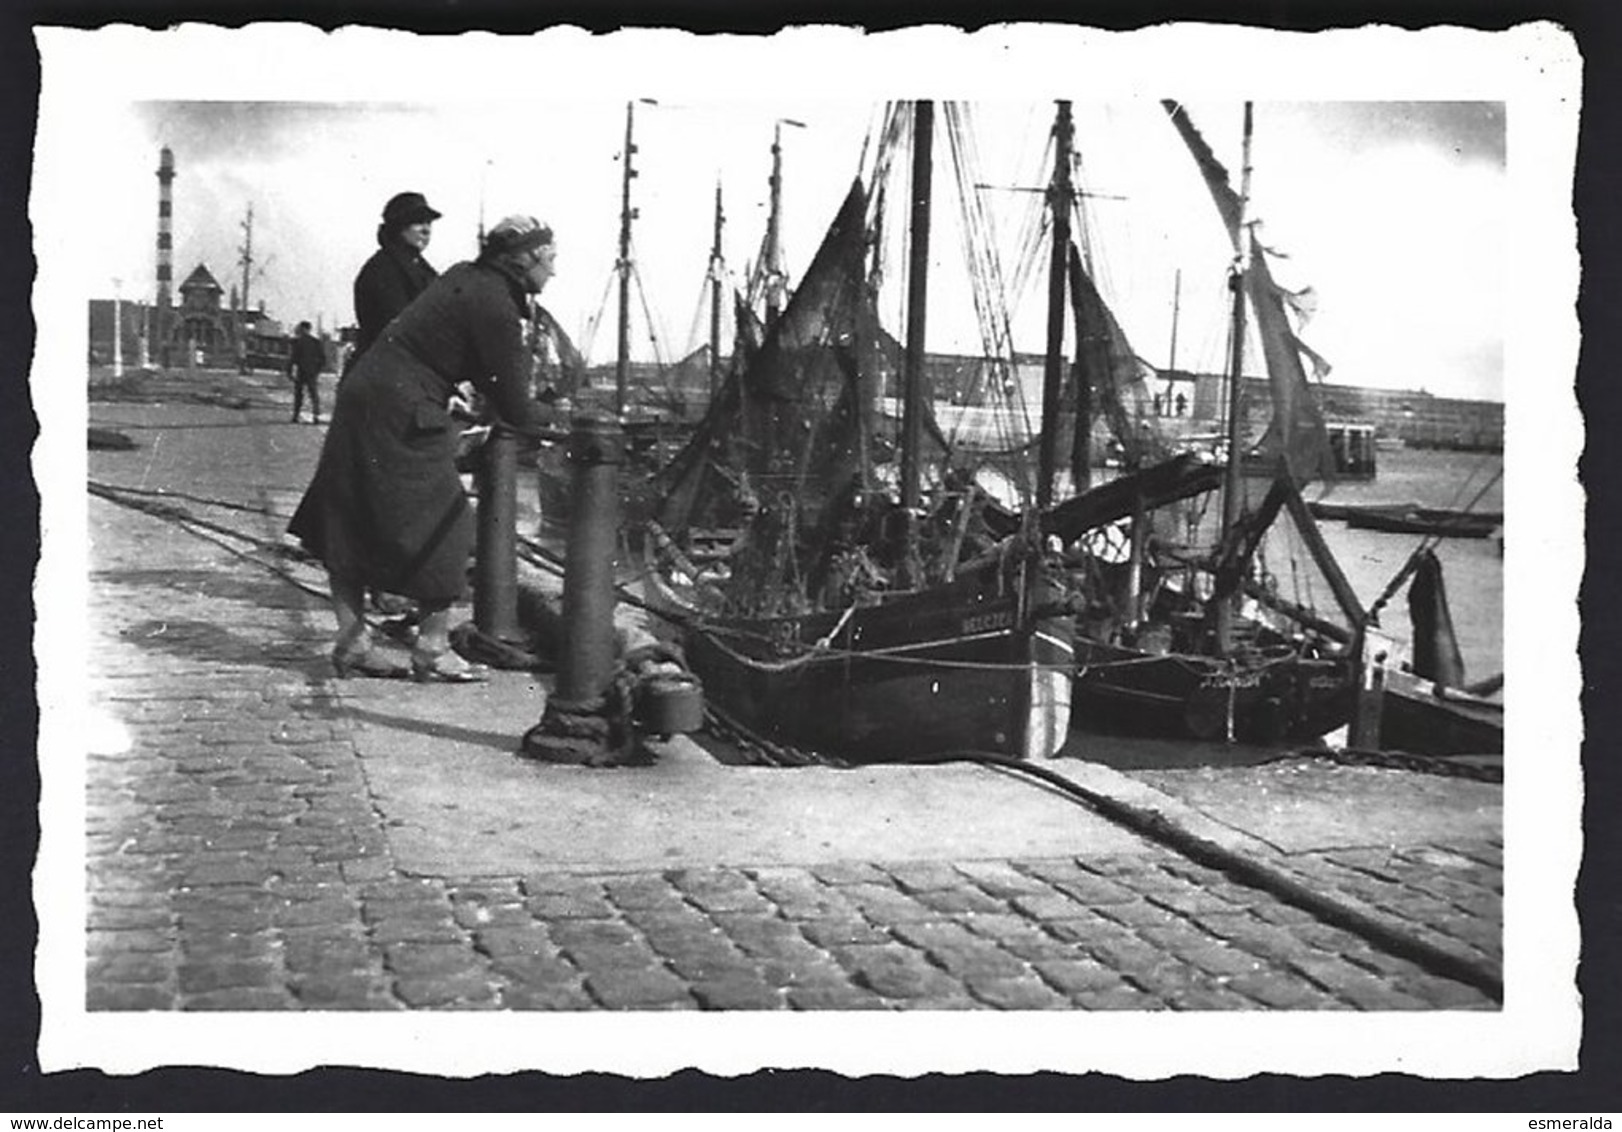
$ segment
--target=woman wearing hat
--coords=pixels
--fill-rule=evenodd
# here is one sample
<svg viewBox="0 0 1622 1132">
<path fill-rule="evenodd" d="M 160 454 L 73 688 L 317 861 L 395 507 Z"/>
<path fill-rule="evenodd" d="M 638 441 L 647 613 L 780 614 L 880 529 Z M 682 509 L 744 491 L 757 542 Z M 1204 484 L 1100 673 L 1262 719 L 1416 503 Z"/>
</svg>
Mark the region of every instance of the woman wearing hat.
<svg viewBox="0 0 1622 1132">
<path fill-rule="evenodd" d="M 377 234 L 378 250 L 368 259 L 355 278 L 353 289 L 357 331 L 350 367 L 377 338 L 385 326 L 428 286 L 438 273 L 421 255 L 431 240 L 432 223 L 443 215 L 428 204 L 423 194 L 403 191 L 390 199 L 385 206 Z"/>
<path fill-rule="evenodd" d="M 399 676 L 406 671 L 375 652 L 362 610 L 366 587 L 415 599 L 421 615 L 409 673 L 420 681 L 461 683 L 484 679 L 484 671 L 449 650 L 448 608 L 463 594 L 475 535 L 473 516 L 455 465 L 459 430 L 446 406 L 458 383 L 469 382 L 480 392 L 502 425 L 524 432 L 534 426 L 527 353 L 521 329 L 529 295 L 539 292 L 553 273 L 554 248 L 551 230 L 530 216 L 503 219 L 490 232 L 477 261 L 452 266 L 394 319 L 341 383 L 316 472 L 288 528 L 327 568 L 338 630 L 331 658 L 337 675 Z"/>
</svg>

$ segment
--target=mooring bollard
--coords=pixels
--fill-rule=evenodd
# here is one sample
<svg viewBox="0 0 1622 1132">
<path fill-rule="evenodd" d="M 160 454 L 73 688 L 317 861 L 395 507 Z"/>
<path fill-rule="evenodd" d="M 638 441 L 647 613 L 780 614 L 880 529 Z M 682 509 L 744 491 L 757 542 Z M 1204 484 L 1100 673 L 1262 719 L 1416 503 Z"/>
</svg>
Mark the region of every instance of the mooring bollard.
<svg viewBox="0 0 1622 1132">
<path fill-rule="evenodd" d="M 610 418 L 583 416 L 574 419 L 566 458 L 571 472 L 571 500 L 563 591 L 563 646 L 556 686 L 540 722 L 525 735 L 520 753 L 528 757 L 557 762 L 596 763 L 616 761 L 628 754 L 631 741 L 626 719 L 609 715 L 611 686 L 617 674 L 614 580 L 614 561 L 618 532 L 617 471 L 624 458 L 624 435 L 618 422 Z"/>
<path fill-rule="evenodd" d="M 516 475 L 517 435 L 497 422 L 486 437 L 475 472 L 478 503 L 474 595 L 474 625 L 487 639 L 513 646 L 524 639 L 518 623 L 516 545 Z"/>
<path fill-rule="evenodd" d="M 1348 746 L 1360 750 L 1378 750 L 1380 743 L 1386 663 L 1392 654 L 1393 642 L 1377 634 L 1365 632 L 1358 658 L 1359 668 L 1357 689 L 1348 736 Z"/>
</svg>

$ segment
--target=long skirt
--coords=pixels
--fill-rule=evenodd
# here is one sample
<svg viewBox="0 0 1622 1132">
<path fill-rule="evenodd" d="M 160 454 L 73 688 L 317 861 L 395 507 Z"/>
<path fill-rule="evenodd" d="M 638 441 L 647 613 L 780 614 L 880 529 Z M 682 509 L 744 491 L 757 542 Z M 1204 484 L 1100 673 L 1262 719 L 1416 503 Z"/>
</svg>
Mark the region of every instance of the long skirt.
<svg viewBox="0 0 1622 1132">
<path fill-rule="evenodd" d="M 460 430 L 446 408 L 444 384 L 403 356 L 380 345 L 369 352 L 340 384 L 316 472 L 288 528 L 336 576 L 352 579 L 372 588 L 427 602 L 452 602 L 464 594 L 475 535 L 474 517 L 455 465 Z"/>
</svg>

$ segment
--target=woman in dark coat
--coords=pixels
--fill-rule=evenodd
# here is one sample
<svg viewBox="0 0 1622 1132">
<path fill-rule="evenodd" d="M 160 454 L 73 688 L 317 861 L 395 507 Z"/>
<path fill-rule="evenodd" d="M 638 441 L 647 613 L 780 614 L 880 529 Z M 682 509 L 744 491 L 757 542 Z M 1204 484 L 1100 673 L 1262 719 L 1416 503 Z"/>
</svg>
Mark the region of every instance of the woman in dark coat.
<svg viewBox="0 0 1622 1132">
<path fill-rule="evenodd" d="M 463 593 L 475 535 L 473 518 L 455 463 L 459 430 L 446 406 L 457 384 L 466 380 L 481 392 L 501 423 L 524 432 L 534 426 L 527 353 L 521 328 L 529 294 L 538 293 L 552 274 L 555 250 L 550 229 L 530 217 L 508 217 L 492 228 L 477 262 L 457 264 L 435 280 L 382 334 L 341 383 L 316 472 L 288 529 L 326 565 L 339 629 L 331 657 L 337 675 L 403 675 L 374 653 L 362 609 L 366 587 L 414 598 L 422 612 L 410 665 L 413 677 L 425 681 L 464 682 L 482 678 L 482 671 L 449 651 L 448 609 Z"/>
<path fill-rule="evenodd" d="M 423 194 L 405 191 L 388 200 L 377 233 L 378 250 L 364 264 L 354 280 L 353 291 L 357 331 L 350 366 L 373 344 L 387 325 L 432 282 L 438 273 L 421 255 L 430 242 L 432 225 L 442 214 L 429 206 Z"/>
</svg>

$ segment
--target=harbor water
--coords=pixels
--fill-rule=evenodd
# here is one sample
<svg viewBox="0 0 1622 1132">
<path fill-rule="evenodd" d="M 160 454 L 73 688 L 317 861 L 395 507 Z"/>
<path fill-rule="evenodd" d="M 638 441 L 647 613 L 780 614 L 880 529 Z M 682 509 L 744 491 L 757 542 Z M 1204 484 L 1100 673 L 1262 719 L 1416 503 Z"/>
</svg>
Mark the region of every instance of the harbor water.
<svg viewBox="0 0 1622 1132">
<path fill-rule="evenodd" d="M 1305 492 L 1308 498 L 1349 504 L 1416 503 L 1423 507 L 1463 509 L 1485 488 L 1470 510 L 1501 513 L 1504 509 L 1503 454 L 1404 448 L 1379 451 L 1377 479 L 1369 482 L 1340 482 L 1326 488 L 1315 484 Z M 1453 621 L 1468 679 L 1475 682 L 1502 672 L 1504 624 L 1503 563 L 1497 538 L 1443 538 L 1433 541 L 1443 572 Z M 1363 604 L 1373 602 L 1422 540 L 1422 536 L 1349 528 L 1343 521 L 1320 521 L 1321 532 Z M 1406 644 L 1411 638 L 1406 585 L 1383 608 L 1380 620 L 1382 631 Z"/>
</svg>

